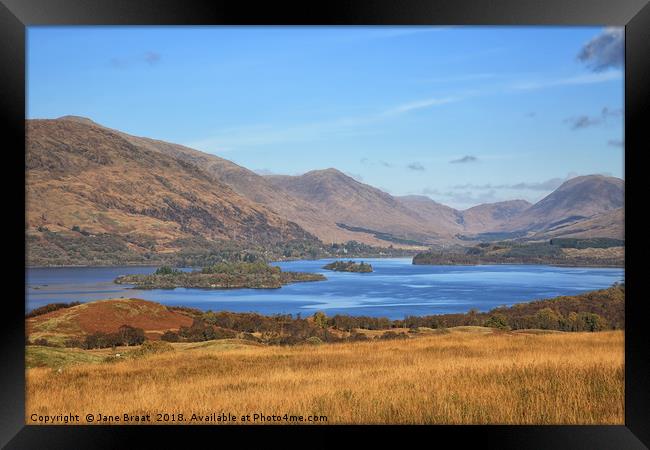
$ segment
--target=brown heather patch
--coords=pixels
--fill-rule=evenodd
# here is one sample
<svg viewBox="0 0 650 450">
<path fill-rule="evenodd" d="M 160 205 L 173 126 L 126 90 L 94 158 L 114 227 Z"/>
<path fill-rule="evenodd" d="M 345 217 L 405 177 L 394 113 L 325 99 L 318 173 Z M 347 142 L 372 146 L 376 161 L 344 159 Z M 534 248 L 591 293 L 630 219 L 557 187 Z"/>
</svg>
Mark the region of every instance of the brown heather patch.
<svg viewBox="0 0 650 450">
<path fill-rule="evenodd" d="M 150 339 L 158 339 L 165 330 L 177 330 L 182 326 L 190 326 L 193 319 L 179 312 L 169 310 L 164 306 L 157 303 L 139 299 L 107 299 L 83 304 L 70 308 L 62 309 L 27 320 L 27 331 L 31 340 L 41 337 L 54 336 L 77 337 L 96 332 L 116 332 L 122 324 L 138 328 L 142 328 Z"/>
<path fill-rule="evenodd" d="M 267 414 L 326 414 L 329 423 L 524 424 L 624 424 L 624 361 L 623 332 L 533 334 L 461 332 L 452 330 L 446 334 L 431 334 L 400 341 L 375 341 L 314 346 L 272 347 L 252 345 L 236 340 L 174 344 L 175 352 L 109 364 L 83 364 L 64 368 L 60 373 L 46 367 L 27 370 L 27 414 L 56 414 L 61 412 L 119 414 L 191 413 L 229 412 L 238 416 L 260 412 Z"/>
</svg>

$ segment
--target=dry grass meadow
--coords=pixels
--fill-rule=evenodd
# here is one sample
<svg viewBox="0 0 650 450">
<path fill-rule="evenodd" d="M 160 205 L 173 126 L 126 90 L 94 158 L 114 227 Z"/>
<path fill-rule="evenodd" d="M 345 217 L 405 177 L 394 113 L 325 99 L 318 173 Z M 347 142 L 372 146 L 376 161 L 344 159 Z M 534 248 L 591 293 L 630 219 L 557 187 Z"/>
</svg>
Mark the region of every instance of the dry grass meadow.
<svg viewBox="0 0 650 450">
<path fill-rule="evenodd" d="M 622 331 L 590 333 L 505 333 L 477 327 L 460 327 L 444 333 L 432 333 L 411 339 L 289 347 L 261 346 L 234 340 L 174 344 L 173 351 L 111 363 L 86 360 L 56 368 L 36 367 L 27 370 L 26 421 L 31 424 L 30 415 L 80 414 L 82 424 L 87 413 L 111 415 L 138 414 L 183 414 L 186 424 L 191 414 L 230 413 L 239 417 L 246 414 L 324 415 L 331 424 L 624 424 L 624 348 Z M 95 360 L 101 361 L 105 355 L 96 351 Z"/>
</svg>

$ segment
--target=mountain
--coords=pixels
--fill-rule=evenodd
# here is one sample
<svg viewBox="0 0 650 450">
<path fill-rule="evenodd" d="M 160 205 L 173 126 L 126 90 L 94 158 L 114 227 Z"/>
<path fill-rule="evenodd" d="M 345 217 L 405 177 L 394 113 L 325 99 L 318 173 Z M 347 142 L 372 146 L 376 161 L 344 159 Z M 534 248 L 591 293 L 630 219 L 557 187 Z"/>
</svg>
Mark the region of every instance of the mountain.
<svg viewBox="0 0 650 450">
<path fill-rule="evenodd" d="M 435 229 L 450 234 L 463 231 L 464 227 L 464 220 L 462 212 L 442 204 L 438 203 L 426 196 L 417 195 L 398 196 L 396 198 L 399 202 L 418 215 L 424 221 Z"/>
<path fill-rule="evenodd" d="M 199 167 L 230 187 L 239 194 L 254 202 L 264 206 L 289 220 L 298 224 L 303 228 L 324 242 L 342 242 L 353 240 L 376 246 L 385 246 L 387 242 L 376 238 L 373 234 L 358 231 L 354 232 L 339 227 L 334 220 L 323 214 L 317 207 L 274 186 L 264 177 L 244 167 L 238 165 L 228 160 L 184 146 L 150 138 L 134 136 L 120 131 L 102 127 L 118 134 L 135 145 L 168 155 Z M 75 116 L 66 116 L 59 119 L 74 121 L 101 126 L 86 118 Z"/>
<path fill-rule="evenodd" d="M 79 241 L 85 241 L 84 246 L 103 245 L 109 247 L 106 251 L 142 254 L 148 252 L 174 252 L 181 246 L 179 239 L 201 239 L 211 241 L 228 241 L 265 245 L 293 239 L 315 240 L 314 236 L 299 226 L 265 207 L 246 198 L 196 164 L 152 149 L 136 140 L 125 139 L 124 135 L 91 123 L 77 120 L 60 119 L 56 120 L 28 120 L 26 132 L 27 224 L 28 246 L 43 257 L 48 253 L 67 252 Z M 66 240 L 63 246 L 59 245 L 62 239 Z"/>
<path fill-rule="evenodd" d="M 221 182 L 226 184 L 240 195 L 275 212 L 286 219 L 295 223 L 324 242 L 343 242 L 351 240 L 356 240 L 370 245 L 385 246 L 386 242 L 375 238 L 372 234 L 363 232 L 354 232 L 340 228 L 335 221 L 321 210 L 318 206 L 311 203 L 280 189 L 266 178 L 246 168 L 214 155 L 207 154 L 184 146 L 146 138 L 131 136 L 124 133 L 119 133 L 128 141 L 154 151 L 168 155 L 201 168 Z"/>
<path fill-rule="evenodd" d="M 624 181 L 618 178 L 599 175 L 588 175 L 570 179 L 550 194 L 535 204 L 519 213 L 501 226 L 501 230 L 508 231 L 517 231 L 538 232 L 591 219 L 600 214 L 606 213 L 623 207 L 624 203 Z"/>
<path fill-rule="evenodd" d="M 465 244 L 467 240 L 519 238 L 544 239 L 551 237 L 622 237 L 624 182 L 617 178 L 595 175 L 573 178 L 533 206 L 522 199 L 481 205 L 460 211 L 438 203 L 427 197 L 414 195 L 396 197 L 354 179 L 335 169 L 314 170 L 298 176 L 277 175 L 263 176 L 225 159 L 177 144 L 132 135 L 105 127 L 83 117 L 65 116 L 57 120 L 27 120 L 27 233 L 28 255 L 32 264 L 92 264 L 140 262 L 154 255 L 173 255 L 190 247 L 199 251 L 232 243 L 248 248 L 255 246 L 265 252 L 269 247 L 292 241 L 309 241 L 315 249 L 325 243 L 355 241 L 380 247 L 416 248 Z"/>
<path fill-rule="evenodd" d="M 428 216 L 413 208 L 414 203 L 422 200 L 410 198 L 398 198 L 373 187 L 360 182 L 334 168 L 314 170 L 299 176 L 271 175 L 266 177 L 276 188 L 284 190 L 293 196 L 315 206 L 327 217 L 333 218 L 339 227 L 351 230 L 366 230 L 388 242 L 393 241 L 399 243 L 428 244 L 451 237 L 456 227 L 453 210 L 433 202 L 448 217 L 442 218 Z M 435 205 L 430 205 L 430 209 L 436 209 Z"/>
<path fill-rule="evenodd" d="M 510 220 L 529 208 L 532 204 L 524 200 L 513 200 L 479 205 L 463 211 L 462 215 L 465 233 L 484 233 L 500 229 L 503 225 L 508 223 Z"/>
</svg>

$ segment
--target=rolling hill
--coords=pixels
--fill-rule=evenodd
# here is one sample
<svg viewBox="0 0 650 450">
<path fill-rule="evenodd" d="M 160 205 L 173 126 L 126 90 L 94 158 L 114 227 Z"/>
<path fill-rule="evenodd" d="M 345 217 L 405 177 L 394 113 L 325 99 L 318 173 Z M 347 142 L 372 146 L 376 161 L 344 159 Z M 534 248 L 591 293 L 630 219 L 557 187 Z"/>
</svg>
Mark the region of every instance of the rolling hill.
<svg viewBox="0 0 650 450">
<path fill-rule="evenodd" d="M 69 339 L 79 339 L 89 334 L 98 332 L 111 333 L 117 332 L 120 326 L 125 325 L 143 329 L 148 339 L 158 339 L 166 331 L 171 330 L 176 331 L 182 326 L 188 327 L 194 322 L 192 318 L 179 312 L 170 310 L 158 303 L 139 299 L 123 299 L 119 298 L 95 301 L 61 309 L 26 319 L 27 334 L 30 340 L 45 339 L 53 344 L 62 344 Z"/>
<path fill-rule="evenodd" d="M 197 165 L 126 139 L 120 134 L 96 125 L 76 120 L 30 120 L 27 124 L 26 176 L 27 180 L 27 224 L 28 244 L 32 257 L 46 259 L 49 254 L 68 253 L 75 247 L 101 246 L 105 252 L 120 253 L 125 257 L 151 252 L 175 252 L 182 246 L 182 240 L 198 238 L 213 242 L 227 241 L 265 245 L 293 239 L 317 240 L 313 235 L 260 204 L 251 201 Z M 82 252 L 76 252 L 73 257 L 88 261 Z"/>
</svg>

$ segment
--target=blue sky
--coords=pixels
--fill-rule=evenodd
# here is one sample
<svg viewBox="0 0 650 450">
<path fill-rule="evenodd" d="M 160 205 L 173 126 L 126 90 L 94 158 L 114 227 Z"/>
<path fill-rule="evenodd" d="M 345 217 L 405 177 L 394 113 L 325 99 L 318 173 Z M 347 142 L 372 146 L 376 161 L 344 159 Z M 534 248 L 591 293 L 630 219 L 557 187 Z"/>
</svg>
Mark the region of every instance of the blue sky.
<svg viewBox="0 0 650 450">
<path fill-rule="evenodd" d="M 568 177 L 598 172 L 623 178 L 623 29 L 591 27 L 29 27 L 27 44 L 27 118 L 54 118 L 69 114 L 87 117 L 103 125 L 133 134 L 183 144 L 230 160 L 260 173 L 297 174 L 333 166 L 357 179 L 396 195 L 419 194 L 460 209 L 480 203 L 521 198 L 534 202 L 544 197 Z"/>
</svg>

